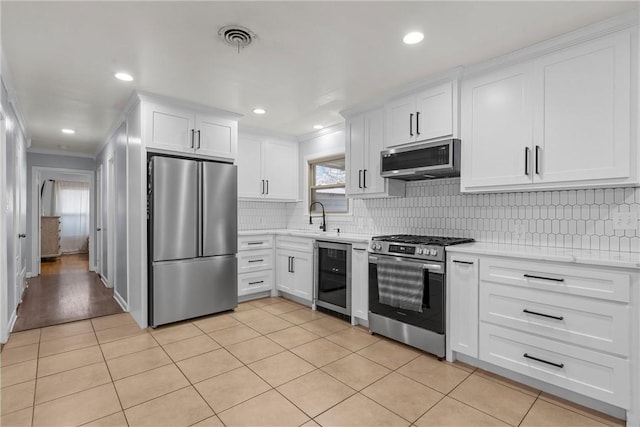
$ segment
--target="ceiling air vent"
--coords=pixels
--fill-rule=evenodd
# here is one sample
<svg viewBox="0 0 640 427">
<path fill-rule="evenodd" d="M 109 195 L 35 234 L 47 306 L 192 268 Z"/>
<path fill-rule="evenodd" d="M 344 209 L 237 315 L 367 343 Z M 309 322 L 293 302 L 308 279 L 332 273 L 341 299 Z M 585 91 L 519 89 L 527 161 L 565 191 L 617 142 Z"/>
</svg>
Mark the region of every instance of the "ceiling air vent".
<svg viewBox="0 0 640 427">
<path fill-rule="evenodd" d="M 244 48 L 250 45 L 257 36 L 250 30 L 244 27 L 236 25 L 229 25 L 219 29 L 218 34 L 219 38 L 227 44 L 237 49 L 239 54 L 241 48 Z"/>
</svg>

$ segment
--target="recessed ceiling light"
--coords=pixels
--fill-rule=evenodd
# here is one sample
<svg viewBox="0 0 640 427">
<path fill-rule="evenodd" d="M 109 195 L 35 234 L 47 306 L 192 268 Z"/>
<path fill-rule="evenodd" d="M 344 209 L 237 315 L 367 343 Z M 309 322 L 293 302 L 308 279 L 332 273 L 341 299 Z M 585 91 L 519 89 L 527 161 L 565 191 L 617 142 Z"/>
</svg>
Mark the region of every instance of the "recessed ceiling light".
<svg viewBox="0 0 640 427">
<path fill-rule="evenodd" d="M 116 78 L 122 81 L 129 82 L 134 80 L 132 76 L 130 74 L 123 72 L 119 72 L 114 75 L 115 77 Z"/>
<path fill-rule="evenodd" d="M 262 108 L 257 108 L 253 109 L 253 111 L 254 114 L 262 115 L 266 113 L 266 110 Z"/>
<path fill-rule="evenodd" d="M 313 128 L 317 130 L 323 129 L 325 127 L 322 125 L 314 125 Z"/>
<path fill-rule="evenodd" d="M 63 128 L 65 129 L 61 129 L 61 132 L 65 134 L 75 134 L 75 130 L 67 128 Z"/>
<path fill-rule="evenodd" d="M 423 33 L 419 32 L 410 32 L 404 36 L 403 41 L 404 43 L 409 45 L 416 44 L 420 42 L 424 39 L 424 37 Z"/>
</svg>

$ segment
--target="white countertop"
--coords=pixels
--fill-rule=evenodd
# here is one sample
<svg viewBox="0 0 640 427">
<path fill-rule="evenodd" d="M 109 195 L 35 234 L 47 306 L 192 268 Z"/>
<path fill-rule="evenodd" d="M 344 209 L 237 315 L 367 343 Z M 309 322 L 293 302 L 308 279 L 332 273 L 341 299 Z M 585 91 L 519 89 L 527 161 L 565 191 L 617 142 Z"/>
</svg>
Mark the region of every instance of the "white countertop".
<svg viewBox="0 0 640 427">
<path fill-rule="evenodd" d="M 640 269 L 640 253 L 588 250 L 548 247 L 544 247 L 491 243 L 475 242 L 471 243 L 449 246 L 447 248 L 447 253 L 465 253 L 481 255 L 489 255 L 521 258 L 533 260 L 537 260 L 584 264 L 609 267 L 623 268 Z"/>
<path fill-rule="evenodd" d="M 367 244 L 372 236 L 366 235 L 343 233 L 336 233 L 335 231 L 327 232 L 308 230 L 284 229 L 267 229 L 265 230 L 246 230 L 237 232 L 239 236 L 254 235 L 262 235 L 266 234 L 275 235 L 285 235 L 299 237 L 305 237 L 317 240 L 348 243 L 360 243 Z"/>
</svg>

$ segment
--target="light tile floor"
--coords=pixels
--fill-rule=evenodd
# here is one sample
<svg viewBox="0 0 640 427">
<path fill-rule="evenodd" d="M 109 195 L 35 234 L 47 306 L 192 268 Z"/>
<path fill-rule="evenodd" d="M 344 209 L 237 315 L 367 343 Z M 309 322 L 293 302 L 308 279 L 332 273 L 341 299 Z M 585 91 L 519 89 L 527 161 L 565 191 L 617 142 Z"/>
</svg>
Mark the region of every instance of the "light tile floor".
<svg viewBox="0 0 640 427">
<path fill-rule="evenodd" d="M 152 330 L 140 330 L 127 313 L 12 334 L 1 355 L 1 426 L 126 426 L 209 426 L 312 425 L 335 426 L 505 426 L 581 426 L 624 425 L 621 421 L 463 364 L 442 362 L 427 354 L 378 336 L 371 336 L 363 329 L 280 298 L 269 298 L 242 303 L 234 313 L 225 313 Z"/>
</svg>

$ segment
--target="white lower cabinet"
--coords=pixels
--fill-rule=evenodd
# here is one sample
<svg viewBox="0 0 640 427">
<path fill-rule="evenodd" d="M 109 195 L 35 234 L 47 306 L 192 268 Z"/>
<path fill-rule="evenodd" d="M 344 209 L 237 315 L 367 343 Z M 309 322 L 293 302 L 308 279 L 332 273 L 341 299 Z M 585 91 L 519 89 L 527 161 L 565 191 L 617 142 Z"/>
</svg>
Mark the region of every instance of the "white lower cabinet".
<svg viewBox="0 0 640 427">
<path fill-rule="evenodd" d="M 352 296 L 351 300 L 352 324 L 364 323 L 368 325 L 368 250 L 367 244 L 352 244 L 351 254 L 351 292 Z"/>
<path fill-rule="evenodd" d="M 512 330 L 485 322 L 480 323 L 480 359 L 542 381 L 624 408 L 629 408 L 629 389 L 630 361 L 626 358 L 622 358 L 585 348 L 543 338 L 535 335 Z"/>
<path fill-rule="evenodd" d="M 450 302 L 452 306 L 450 320 L 450 339 L 451 350 L 473 357 L 478 357 L 478 258 L 459 255 L 448 256 L 447 271 L 447 276 Z"/>
<path fill-rule="evenodd" d="M 276 237 L 276 289 L 307 301 L 311 302 L 313 297 L 313 239 L 283 236 Z"/>
<path fill-rule="evenodd" d="M 246 235 L 238 237 L 238 296 L 241 297 L 249 295 L 271 291 L 273 288 L 273 237 L 269 235 Z"/>
<path fill-rule="evenodd" d="M 627 410 L 627 425 L 636 425 L 640 420 L 640 386 L 637 381 L 640 374 L 640 343 L 639 298 L 640 273 L 629 269 L 583 264 L 533 260 L 450 251 L 447 266 L 449 294 L 450 349 L 454 355 L 470 356 L 469 362 L 488 367 L 494 366 Z"/>
</svg>

